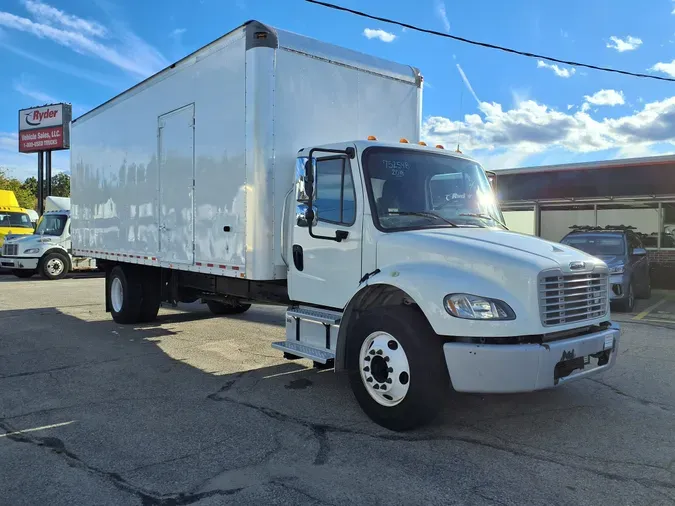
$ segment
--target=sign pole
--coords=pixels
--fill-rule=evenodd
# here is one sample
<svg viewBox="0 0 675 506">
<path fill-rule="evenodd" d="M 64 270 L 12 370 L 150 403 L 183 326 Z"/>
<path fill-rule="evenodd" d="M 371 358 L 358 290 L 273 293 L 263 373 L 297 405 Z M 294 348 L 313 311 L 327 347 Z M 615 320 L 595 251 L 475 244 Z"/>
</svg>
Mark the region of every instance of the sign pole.
<svg viewBox="0 0 675 506">
<path fill-rule="evenodd" d="M 43 168 L 44 154 L 41 150 L 37 153 L 38 157 L 38 169 L 37 192 L 37 207 L 38 207 L 37 211 L 40 216 L 42 216 L 44 209 L 44 204 L 43 187 L 44 183 L 43 178 L 44 173 Z"/>
<path fill-rule="evenodd" d="M 46 161 L 45 165 L 46 171 L 46 193 L 45 198 L 52 195 L 52 152 L 53 151 L 49 150 L 45 153 L 46 157 Z"/>
</svg>

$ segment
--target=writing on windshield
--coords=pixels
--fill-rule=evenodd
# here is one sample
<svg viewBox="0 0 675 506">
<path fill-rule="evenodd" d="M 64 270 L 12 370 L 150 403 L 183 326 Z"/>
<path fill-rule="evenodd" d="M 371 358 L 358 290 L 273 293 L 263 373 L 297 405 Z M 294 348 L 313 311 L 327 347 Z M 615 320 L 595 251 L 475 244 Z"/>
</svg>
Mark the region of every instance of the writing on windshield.
<svg viewBox="0 0 675 506">
<path fill-rule="evenodd" d="M 423 150 L 417 151 L 394 148 L 373 148 L 366 149 L 363 162 L 369 194 L 377 227 L 386 230 L 454 226 L 478 227 L 499 226 L 503 219 L 495 200 L 488 180 L 482 167 L 476 162 L 452 155 Z"/>
</svg>

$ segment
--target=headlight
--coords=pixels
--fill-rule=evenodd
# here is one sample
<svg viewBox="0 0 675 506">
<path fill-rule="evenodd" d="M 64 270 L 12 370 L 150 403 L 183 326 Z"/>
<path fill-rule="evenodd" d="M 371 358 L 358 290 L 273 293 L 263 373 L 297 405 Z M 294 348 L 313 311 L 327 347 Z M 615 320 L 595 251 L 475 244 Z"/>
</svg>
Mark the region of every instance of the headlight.
<svg viewBox="0 0 675 506">
<path fill-rule="evenodd" d="M 611 266 L 609 268 L 609 273 L 612 274 L 620 274 L 624 273 L 625 269 L 625 267 L 622 263 L 621 265 Z"/>
<path fill-rule="evenodd" d="M 444 299 L 444 306 L 447 312 L 451 315 L 459 318 L 477 320 L 512 320 L 516 317 L 514 311 L 503 301 L 467 294 L 449 294 Z"/>
<path fill-rule="evenodd" d="M 38 248 L 32 248 L 24 251 L 24 254 L 30 254 L 39 253 L 40 249 Z"/>
</svg>

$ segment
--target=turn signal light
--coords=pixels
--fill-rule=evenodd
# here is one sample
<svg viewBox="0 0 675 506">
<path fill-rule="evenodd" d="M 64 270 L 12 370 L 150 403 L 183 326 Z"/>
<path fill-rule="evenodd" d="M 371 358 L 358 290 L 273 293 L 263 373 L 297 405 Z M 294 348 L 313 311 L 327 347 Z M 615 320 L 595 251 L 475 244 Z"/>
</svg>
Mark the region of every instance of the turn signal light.
<svg viewBox="0 0 675 506">
<path fill-rule="evenodd" d="M 399 142 L 402 143 L 409 143 L 409 141 L 405 138 L 401 138 Z"/>
<path fill-rule="evenodd" d="M 421 146 L 427 146 L 427 144 L 425 142 L 421 141 L 417 143 Z"/>
<path fill-rule="evenodd" d="M 377 138 L 375 136 L 371 135 L 369 135 L 367 139 L 369 141 L 377 141 Z"/>
<path fill-rule="evenodd" d="M 438 145 L 435 146 L 436 148 L 441 149 L 445 149 L 443 145 L 438 144 Z"/>
</svg>

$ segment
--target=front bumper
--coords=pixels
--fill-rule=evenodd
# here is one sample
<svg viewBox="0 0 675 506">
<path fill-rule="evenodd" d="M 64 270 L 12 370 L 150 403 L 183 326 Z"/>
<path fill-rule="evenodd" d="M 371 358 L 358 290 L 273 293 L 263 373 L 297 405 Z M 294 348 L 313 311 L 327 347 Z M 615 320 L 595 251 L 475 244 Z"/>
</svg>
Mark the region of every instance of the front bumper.
<svg viewBox="0 0 675 506">
<path fill-rule="evenodd" d="M 598 372 L 607 370 L 613 366 L 616 360 L 621 331 L 617 324 L 612 324 L 609 328 L 593 333 L 543 344 L 524 344 L 492 345 L 465 343 L 445 343 L 443 349 L 449 373 L 454 389 L 460 392 L 505 393 L 526 392 L 550 388 L 572 380 L 579 379 Z"/>
<path fill-rule="evenodd" d="M 23 269 L 32 270 L 36 269 L 40 258 L 26 257 L 12 257 L 0 256 L 0 267 L 8 269 Z"/>
</svg>

